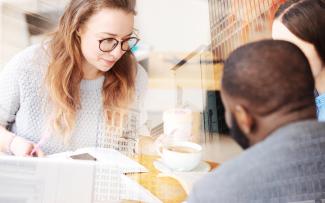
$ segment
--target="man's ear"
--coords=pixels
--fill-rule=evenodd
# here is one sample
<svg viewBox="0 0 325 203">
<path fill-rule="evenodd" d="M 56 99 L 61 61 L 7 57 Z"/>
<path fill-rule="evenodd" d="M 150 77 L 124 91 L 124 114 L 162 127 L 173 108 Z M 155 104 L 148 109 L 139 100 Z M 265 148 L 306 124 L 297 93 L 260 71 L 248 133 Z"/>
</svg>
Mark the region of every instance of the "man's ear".
<svg viewBox="0 0 325 203">
<path fill-rule="evenodd" d="M 249 135 L 253 129 L 254 123 L 255 122 L 252 116 L 244 107 L 240 105 L 236 105 L 235 107 L 234 116 L 237 122 L 238 126 L 246 135 Z"/>
</svg>

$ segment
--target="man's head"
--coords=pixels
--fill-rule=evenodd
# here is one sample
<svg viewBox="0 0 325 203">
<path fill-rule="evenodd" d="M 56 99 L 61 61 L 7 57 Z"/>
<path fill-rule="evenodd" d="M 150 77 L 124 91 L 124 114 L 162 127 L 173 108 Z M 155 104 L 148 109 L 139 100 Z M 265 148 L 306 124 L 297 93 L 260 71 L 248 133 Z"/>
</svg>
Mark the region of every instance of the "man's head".
<svg viewBox="0 0 325 203">
<path fill-rule="evenodd" d="M 235 139 L 243 148 L 247 148 L 252 145 L 261 141 L 265 138 L 273 131 L 282 126 L 291 122 L 312 118 L 316 117 L 313 91 L 314 89 L 314 82 L 307 58 L 298 47 L 288 42 L 275 40 L 264 40 L 257 42 L 248 44 L 239 48 L 233 52 L 225 62 L 221 92 L 226 111 L 226 119 L 232 135 Z"/>
</svg>

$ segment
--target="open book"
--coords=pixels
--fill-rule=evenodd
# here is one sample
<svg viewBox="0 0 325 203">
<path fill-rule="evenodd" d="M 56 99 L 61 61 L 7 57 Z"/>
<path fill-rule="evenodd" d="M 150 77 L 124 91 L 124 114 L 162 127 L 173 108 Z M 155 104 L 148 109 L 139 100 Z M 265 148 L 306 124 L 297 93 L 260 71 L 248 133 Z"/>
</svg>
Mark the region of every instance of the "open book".
<svg viewBox="0 0 325 203">
<path fill-rule="evenodd" d="M 144 172 L 148 172 L 147 168 L 119 152 L 113 149 L 91 147 L 87 148 L 82 148 L 78 149 L 75 151 L 70 151 L 59 153 L 54 154 L 47 156 L 47 158 L 56 159 L 66 159 L 71 160 L 76 159 L 81 160 L 96 161 L 96 164 L 104 164 L 117 167 L 120 168 L 122 173 L 131 173 Z"/>
<path fill-rule="evenodd" d="M 81 152 L 88 152 L 95 156 L 99 154 L 98 161 L 91 161 L 73 160 L 69 158 L 69 154 L 75 154 L 79 151 L 62 153 L 50 156 L 46 158 L 19 157 L 13 156 L 0 156 L 0 202 L 31 202 L 39 203 L 43 202 L 50 203 L 69 203 L 73 202 L 86 203 L 123 202 L 123 200 L 130 200 L 140 202 L 160 203 L 162 202 L 149 191 L 122 173 L 120 169 L 124 167 L 128 171 L 136 171 L 143 170 L 142 167 L 128 158 L 113 150 L 86 149 L 82 149 Z M 115 168 L 112 164 L 104 164 L 112 161 L 105 160 L 114 155 L 114 160 L 121 160 L 124 162 L 118 163 Z"/>
</svg>

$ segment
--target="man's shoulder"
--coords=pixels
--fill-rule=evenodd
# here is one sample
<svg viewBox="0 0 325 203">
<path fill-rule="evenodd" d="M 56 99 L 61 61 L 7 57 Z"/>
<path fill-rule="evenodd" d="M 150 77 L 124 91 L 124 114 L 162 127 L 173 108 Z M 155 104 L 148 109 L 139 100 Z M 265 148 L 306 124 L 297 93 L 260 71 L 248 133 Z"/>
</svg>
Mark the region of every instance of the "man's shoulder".
<svg viewBox="0 0 325 203">
<path fill-rule="evenodd" d="M 318 139 L 324 139 L 325 126 L 325 122 L 319 122 L 315 119 L 308 119 L 310 120 L 305 120 L 291 123 L 284 126 L 271 133 L 265 141 L 264 143 L 268 144 L 274 142 L 284 142 L 292 143 L 299 142 L 299 144 L 303 144 L 305 143 L 307 144 L 313 140 Z"/>
<path fill-rule="evenodd" d="M 314 131 L 318 129 L 319 129 L 323 130 L 325 127 L 325 122 L 320 122 L 316 120 L 316 118 L 314 119 L 310 119 L 293 122 L 282 127 L 278 129 L 275 133 L 278 131 L 278 132 L 293 131 L 302 131 L 300 130 L 306 131 L 310 131 L 310 133 L 317 133 L 315 134 L 319 133 Z"/>
<path fill-rule="evenodd" d="M 257 191 L 266 192 L 275 191 L 275 188 L 279 188 L 286 184 L 289 188 L 291 183 L 292 187 L 297 183 L 302 185 L 307 181 L 314 181 L 314 176 L 325 171 L 316 171 L 309 176 L 303 171 L 298 168 L 314 167 L 315 164 L 325 162 L 322 158 L 322 155 L 325 151 L 322 147 L 325 143 L 325 123 L 320 123 L 315 120 L 309 120 L 307 121 L 297 122 L 283 127 L 274 132 L 266 139 L 243 152 L 235 158 L 226 162 L 212 172 L 208 174 L 195 184 L 190 199 L 199 199 L 203 202 L 211 202 L 215 201 L 220 202 L 224 201 L 237 202 L 232 198 L 259 196 Z M 289 181 L 294 180 L 300 177 L 304 177 L 295 183 Z"/>
</svg>

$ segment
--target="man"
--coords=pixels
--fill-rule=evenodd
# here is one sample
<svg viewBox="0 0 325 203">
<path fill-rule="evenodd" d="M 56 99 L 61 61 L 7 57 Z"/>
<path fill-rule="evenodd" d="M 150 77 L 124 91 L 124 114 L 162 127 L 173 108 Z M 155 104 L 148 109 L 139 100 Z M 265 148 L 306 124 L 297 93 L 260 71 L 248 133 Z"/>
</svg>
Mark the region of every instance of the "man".
<svg viewBox="0 0 325 203">
<path fill-rule="evenodd" d="M 317 123 L 313 92 L 314 88 L 314 82 L 308 61 L 302 52 L 294 45 L 288 42 L 282 41 L 265 40 L 243 46 L 233 52 L 225 63 L 221 92 L 222 98 L 226 111 L 226 120 L 231 129 L 231 133 L 235 140 L 246 150 L 236 158 L 226 163 L 207 175 L 195 185 L 189 197 L 188 202 L 232 202 L 236 203 L 247 202 L 265 203 L 270 202 L 305 202 L 325 202 L 325 123 Z"/>
</svg>

